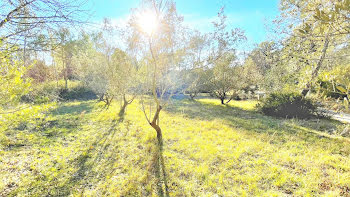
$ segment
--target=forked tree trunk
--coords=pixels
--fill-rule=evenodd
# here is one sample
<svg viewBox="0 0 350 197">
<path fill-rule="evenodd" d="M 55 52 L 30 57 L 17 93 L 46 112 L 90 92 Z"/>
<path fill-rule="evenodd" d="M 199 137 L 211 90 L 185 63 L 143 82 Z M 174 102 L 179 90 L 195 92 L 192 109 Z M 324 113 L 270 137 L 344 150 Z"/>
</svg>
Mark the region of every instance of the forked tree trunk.
<svg viewBox="0 0 350 197">
<path fill-rule="evenodd" d="M 132 103 L 135 98 L 135 96 L 134 96 L 129 100 L 126 99 L 126 95 L 124 93 L 123 95 L 123 102 L 122 100 L 123 103 L 121 107 L 120 113 L 118 114 L 120 114 L 124 113 L 128 105 Z"/>
<path fill-rule="evenodd" d="M 221 97 L 220 100 L 221 100 L 221 104 L 225 105 L 223 104 L 226 104 L 224 102 L 224 98 Z"/>
<path fill-rule="evenodd" d="M 106 105 L 105 105 L 107 109 L 110 107 L 111 103 L 114 98 L 114 96 L 112 96 L 109 98 L 108 94 L 103 95 L 105 96 L 105 99 L 102 101 L 104 101 Z"/>
</svg>

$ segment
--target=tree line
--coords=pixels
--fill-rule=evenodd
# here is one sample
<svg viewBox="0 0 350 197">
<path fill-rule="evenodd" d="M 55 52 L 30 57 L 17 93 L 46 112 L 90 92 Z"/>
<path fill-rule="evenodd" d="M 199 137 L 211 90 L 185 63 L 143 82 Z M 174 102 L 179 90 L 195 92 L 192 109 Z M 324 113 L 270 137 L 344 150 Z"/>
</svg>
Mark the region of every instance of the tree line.
<svg viewBox="0 0 350 197">
<path fill-rule="evenodd" d="M 350 84 L 349 44 L 350 22 L 350 0 L 317 0 L 313 1 L 299 0 L 280 0 L 280 15 L 274 21 L 274 26 L 270 28 L 275 38 L 261 43 L 243 56 L 237 52 L 247 39 L 243 30 L 228 26 L 224 7 L 219 11 L 211 32 L 203 32 L 187 27 L 184 23 L 184 19 L 177 11 L 175 2 L 170 0 L 146 0 L 141 2 L 139 7 L 131 11 L 127 25 L 115 27 L 106 19 L 99 29 L 91 31 L 76 30 L 69 27 L 79 25 L 87 28 L 89 23 L 81 19 L 88 13 L 80 8 L 84 1 L 67 1 L 21 0 L 16 1 L 8 0 L 1 5 L 0 32 L 1 63 L 0 72 L 0 105 L 4 109 L 14 106 L 27 94 L 41 84 L 51 82 L 58 87 L 61 80 L 65 83 L 61 91 L 68 91 L 70 81 L 78 81 L 91 90 L 109 107 L 112 101 L 117 99 L 121 101 L 122 111 L 138 96 L 142 110 L 150 126 L 156 130 L 159 143 L 163 142 L 159 114 L 175 94 L 187 94 L 192 100 L 201 93 L 207 93 L 219 99 L 223 105 L 233 99 L 240 99 L 241 92 L 250 93 L 261 91 L 266 93 L 281 92 L 297 92 L 305 96 L 311 92 L 315 92 L 320 96 L 331 96 L 340 97 L 348 103 Z M 156 24 L 151 31 L 146 30 L 139 18 L 151 13 Z"/>
</svg>

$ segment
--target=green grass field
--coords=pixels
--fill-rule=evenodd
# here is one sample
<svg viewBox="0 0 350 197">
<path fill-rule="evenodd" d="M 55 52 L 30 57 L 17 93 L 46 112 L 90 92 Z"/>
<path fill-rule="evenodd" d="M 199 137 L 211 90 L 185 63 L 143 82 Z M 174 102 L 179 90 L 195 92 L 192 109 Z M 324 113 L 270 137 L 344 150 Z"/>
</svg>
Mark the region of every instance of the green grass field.
<svg viewBox="0 0 350 197">
<path fill-rule="evenodd" d="M 163 131 L 164 145 L 164 166 L 170 196 L 350 196 L 350 139 L 337 136 L 336 133 L 346 125 L 330 120 L 294 120 L 276 119 L 262 115 L 255 111 L 255 101 L 234 101 L 225 106 L 220 105 L 218 100 L 202 99 L 198 101 L 174 101 L 161 113 L 160 124 Z M 25 109 L 15 113 L 0 115 L 0 196 L 160 196 L 158 184 L 162 184 L 154 159 L 159 153 L 157 148 L 155 131 L 148 125 L 137 101 L 128 107 L 125 116 L 118 117 L 119 103 L 114 103 L 108 110 L 102 109 L 102 104 L 95 101 L 69 102 L 61 104 L 48 104 Z"/>
</svg>

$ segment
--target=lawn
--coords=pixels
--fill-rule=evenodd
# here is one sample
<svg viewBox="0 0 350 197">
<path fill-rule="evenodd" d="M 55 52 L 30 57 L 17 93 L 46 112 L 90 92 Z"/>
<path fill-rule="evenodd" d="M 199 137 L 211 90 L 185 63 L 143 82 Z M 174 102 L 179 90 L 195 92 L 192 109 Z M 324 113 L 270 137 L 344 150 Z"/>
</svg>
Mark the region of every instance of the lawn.
<svg viewBox="0 0 350 197">
<path fill-rule="evenodd" d="M 164 149 L 160 156 L 164 159 L 164 167 L 170 196 L 350 196 L 350 139 L 337 136 L 336 132 L 346 125 L 330 120 L 285 120 L 265 116 L 255 111 L 255 101 L 233 101 L 228 105 L 220 105 L 218 100 L 202 99 L 197 101 L 175 100 L 161 113 L 160 124 L 163 131 Z M 25 109 L 19 112 L 0 115 L 0 196 L 160 196 L 159 187 L 162 183 L 155 161 L 159 153 L 154 130 L 147 123 L 137 101 L 129 106 L 124 116 L 118 116 L 119 103 L 115 103 L 108 109 L 103 109 L 102 103 L 94 101 L 52 103 Z"/>
</svg>

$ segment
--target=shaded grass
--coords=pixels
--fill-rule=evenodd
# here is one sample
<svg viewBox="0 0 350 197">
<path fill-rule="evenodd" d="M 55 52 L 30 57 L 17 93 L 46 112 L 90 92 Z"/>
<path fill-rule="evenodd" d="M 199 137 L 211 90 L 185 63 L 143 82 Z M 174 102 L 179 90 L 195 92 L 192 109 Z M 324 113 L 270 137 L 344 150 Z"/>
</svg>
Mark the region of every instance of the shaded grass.
<svg viewBox="0 0 350 197">
<path fill-rule="evenodd" d="M 63 103 L 59 106 L 53 110 L 51 111 L 52 115 L 63 115 L 68 114 L 72 115 L 73 114 L 81 114 L 82 112 L 86 113 L 90 113 L 92 109 L 92 107 L 91 102 L 74 102 L 72 103 Z"/>
<path fill-rule="evenodd" d="M 328 131 L 343 125 L 335 121 L 323 120 L 313 120 L 307 121 L 276 119 L 262 115 L 254 111 L 255 101 L 234 101 L 223 107 L 217 100 L 203 99 L 197 101 L 174 101 L 162 112 L 160 118 L 164 141 L 164 150 L 160 152 L 154 130 L 147 124 L 137 102 L 129 105 L 125 113 L 121 113 L 115 102 L 108 110 L 101 110 L 100 104 L 93 102 L 78 102 L 66 103 L 47 111 L 43 123 L 55 119 L 56 130 L 65 131 L 45 139 L 49 144 L 42 140 L 40 133 L 52 131 L 54 127 L 48 127 L 34 132 L 28 131 L 22 135 L 27 141 L 22 140 L 23 146 L 12 149 L 0 149 L 0 179 L 4 180 L 0 185 L 0 196 L 80 196 L 158 196 L 165 195 L 164 180 L 168 183 L 170 196 L 314 196 L 349 196 L 350 174 L 350 146 L 348 138 L 330 136 Z M 68 121 L 77 122 L 73 127 L 67 127 Z M 23 132 L 9 128 L 8 132 Z M 30 138 L 33 134 L 38 136 Z M 162 172 L 164 168 L 166 176 Z"/>
</svg>

